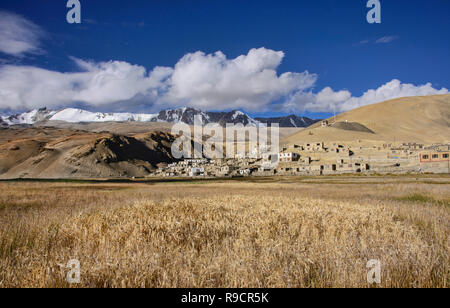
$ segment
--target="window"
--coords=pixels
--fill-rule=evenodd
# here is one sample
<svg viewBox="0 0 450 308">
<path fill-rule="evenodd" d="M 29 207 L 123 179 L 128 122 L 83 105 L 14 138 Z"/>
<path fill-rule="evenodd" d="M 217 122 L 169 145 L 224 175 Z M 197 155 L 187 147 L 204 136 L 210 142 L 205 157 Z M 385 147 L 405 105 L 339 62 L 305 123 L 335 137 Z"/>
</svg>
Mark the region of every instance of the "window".
<svg viewBox="0 0 450 308">
<path fill-rule="evenodd" d="M 449 158 L 449 154 L 443 154 L 443 158 L 448 159 Z"/>
<path fill-rule="evenodd" d="M 438 159 L 439 157 L 439 155 L 437 154 L 433 154 L 432 157 L 434 159 Z"/>
<path fill-rule="evenodd" d="M 424 155 L 423 154 L 422 159 L 427 160 L 425 159 L 429 159 L 429 156 L 428 155 Z"/>
</svg>

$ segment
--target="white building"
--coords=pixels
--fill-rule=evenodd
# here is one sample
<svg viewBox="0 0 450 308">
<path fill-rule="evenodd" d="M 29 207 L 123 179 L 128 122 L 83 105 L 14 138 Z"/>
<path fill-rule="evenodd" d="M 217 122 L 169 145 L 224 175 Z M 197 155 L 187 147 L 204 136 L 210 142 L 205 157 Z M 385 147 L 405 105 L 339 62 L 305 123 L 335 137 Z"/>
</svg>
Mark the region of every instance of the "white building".
<svg viewBox="0 0 450 308">
<path fill-rule="evenodd" d="M 247 176 L 251 174 L 251 170 L 249 169 L 241 169 L 240 171 L 239 169 L 239 174 L 243 176 Z"/>
<path fill-rule="evenodd" d="M 191 168 L 189 172 L 189 176 L 191 177 L 200 176 L 204 176 L 205 172 L 205 169 L 203 168 Z"/>
<path fill-rule="evenodd" d="M 280 153 L 278 154 L 278 158 L 279 162 L 290 162 L 297 161 L 300 159 L 300 155 L 296 153 L 288 152 L 290 153 Z"/>
</svg>

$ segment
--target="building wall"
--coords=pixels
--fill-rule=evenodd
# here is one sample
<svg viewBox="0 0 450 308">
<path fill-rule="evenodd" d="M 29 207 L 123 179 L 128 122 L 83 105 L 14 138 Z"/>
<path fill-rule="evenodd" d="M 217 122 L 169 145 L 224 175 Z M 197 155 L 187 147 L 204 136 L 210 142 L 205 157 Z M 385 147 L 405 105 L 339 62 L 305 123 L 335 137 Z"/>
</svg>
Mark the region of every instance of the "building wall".
<svg viewBox="0 0 450 308">
<path fill-rule="evenodd" d="M 435 162 L 446 162 L 450 161 L 450 152 L 440 152 L 431 151 L 427 152 L 422 152 L 420 155 L 420 163 L 423 164 Z"/>
</svg>

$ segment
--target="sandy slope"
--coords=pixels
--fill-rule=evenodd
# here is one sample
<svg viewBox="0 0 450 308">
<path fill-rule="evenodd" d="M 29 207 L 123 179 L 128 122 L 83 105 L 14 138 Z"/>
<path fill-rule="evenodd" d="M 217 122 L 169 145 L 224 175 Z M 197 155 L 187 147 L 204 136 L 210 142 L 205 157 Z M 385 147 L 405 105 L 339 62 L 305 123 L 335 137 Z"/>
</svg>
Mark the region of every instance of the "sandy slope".
<svg viewBox="0 0 450 308">
<path fill-rule="evenodd" d="M 336 117 L 336 122 L 355 122 L 363 125 L 375 133 L 345 130 L 333 127 L 321 127 L 321 123 L 317 123 L 301 132 L 288 137 L 283 140 L 283 144 L 319 141 L 353 141 L 358 140 L 396 142 L 418 142 L 428 144 L 450 142 L 450 95 L 437 95 L 439 96 L 415 97 L 401 98 L 363 107 L 341 114 Z M 333 123 L 335 119 L 331 118 L 328 122 Z"/>
</svg>

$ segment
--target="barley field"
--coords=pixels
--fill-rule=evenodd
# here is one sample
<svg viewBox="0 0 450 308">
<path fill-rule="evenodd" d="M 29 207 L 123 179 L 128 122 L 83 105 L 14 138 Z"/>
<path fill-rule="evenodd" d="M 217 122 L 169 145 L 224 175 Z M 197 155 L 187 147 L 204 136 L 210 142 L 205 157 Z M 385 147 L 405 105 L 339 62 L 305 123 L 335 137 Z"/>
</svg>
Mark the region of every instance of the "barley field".
<svg viewBox="0 0 450 308">
<path fill-rule="evenodd" d="M 450 212 L 450 177 L 375 177 L 299 178 L 240 181 L 208 181 L 163 183 L 151 182 L 121 183 L 61 182 L 0 182 L 0 287 L 271 287 L 425 287 L 448 288 L 450 281 L 449 250 Z M 379 260 L 381 265 L 381 284 L 368 284 L 366 263 L 372 259 Z M 68 284 L 66 263 L 72 259 L 80 260 L 81 280 L 79 284 Z"/>
</svg>

